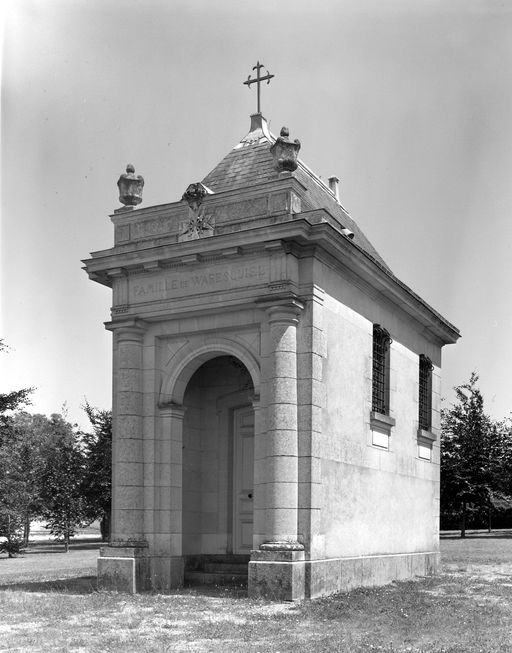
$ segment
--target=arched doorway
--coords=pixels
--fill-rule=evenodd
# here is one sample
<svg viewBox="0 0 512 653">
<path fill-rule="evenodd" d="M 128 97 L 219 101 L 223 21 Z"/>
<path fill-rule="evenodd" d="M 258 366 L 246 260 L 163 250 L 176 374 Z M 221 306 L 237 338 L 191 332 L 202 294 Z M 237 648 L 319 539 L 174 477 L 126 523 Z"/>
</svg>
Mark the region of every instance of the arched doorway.
<svg viewBox="0 0 512 653">
<path fill-rule="evenodd" d="M 237 358 L 231 355 L 219 355 L 203 363 L 192 375 L 187 383 L 183 397 L 184 416 L 183 427 L 182 471 L 182 553 L 189 567 L 196 568 L 204 557 L 210 560 L 238 556 L 249 556 L 253 541 L 254 469 L 254 385 L 247 367 Z"/>
</svg>

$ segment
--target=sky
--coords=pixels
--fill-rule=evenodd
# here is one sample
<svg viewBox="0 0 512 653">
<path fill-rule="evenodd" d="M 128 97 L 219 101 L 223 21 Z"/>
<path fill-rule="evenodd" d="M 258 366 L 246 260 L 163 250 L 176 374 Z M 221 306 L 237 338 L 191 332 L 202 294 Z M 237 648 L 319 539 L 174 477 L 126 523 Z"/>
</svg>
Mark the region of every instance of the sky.
<svg viewBox="0 0 512 653">
<path fill-rule="evenodd" d="M 463 333 L 460 341 L 443 349 L 443 392 L 448 406 L 453 399 L 452 387 L 467 382 L 472 371 L 478 371 L 486 409 L 496 419 L 511 413 L 512 255 L 512 3 L 507 1 L 459 0 L 260 0 L 256 3 L 238 0 L 18 0 L 2 4 L 1 123 L 1 194 L 2 198 L 0 335 L 10 347 L 9 353 L 0 354 L 0 393 L 34 385 L 32 412 L 48 414 L 66 409 L 68 418 L 84 426 L 83 401 L 103 409 L 111 406 L 111 335 L 102 325 L 110 317 L 110 289 L 89 280 L 80 261 L 113 244 L 113 227 L 108 216 L 119 206 L 116 182 L 129 161 L 145 179 L 143 207 L 178 201 L 188 184 L 202 179 L 247 132 L 256 104 L 256 90 L 243 85 L 258 60 L 276 77 L 262 88 L 262 111 L 276 135 L 284 124 L 302 144 L 301 159 L 325 180 L 333 174 L 341 178 L 340 199 L 395 274 Z"/>
</svg>

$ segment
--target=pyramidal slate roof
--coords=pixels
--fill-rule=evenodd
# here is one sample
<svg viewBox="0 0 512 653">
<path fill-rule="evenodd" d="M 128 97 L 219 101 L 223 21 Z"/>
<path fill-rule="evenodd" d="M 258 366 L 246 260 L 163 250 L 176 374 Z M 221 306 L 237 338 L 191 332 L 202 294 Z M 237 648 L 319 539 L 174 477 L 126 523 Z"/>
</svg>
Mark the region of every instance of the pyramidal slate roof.
<svg viewBox="0 0 512 653">
<path fill-rule="evenodd" d="M 270 147 L 276 139 L 271 133 L 264 117 L 260 114 L 253 114 L 251 118 L 251 127 L 249 133 L 203 178 L 202 183 L 215 193 L 231 190 L 246 188 L 254 185 L 279 179 L 279 172 L 275 169 Z M 292 174 L 307 189 L 302 197 L 302 211 L 325 209 L 343 226 L 354 233 L 353 241 L 387 271 L 391 272 L 385 262 L 356 223 L 336 198 L 328 186 L 299 159 L 297 168 Z"/>
</svg>

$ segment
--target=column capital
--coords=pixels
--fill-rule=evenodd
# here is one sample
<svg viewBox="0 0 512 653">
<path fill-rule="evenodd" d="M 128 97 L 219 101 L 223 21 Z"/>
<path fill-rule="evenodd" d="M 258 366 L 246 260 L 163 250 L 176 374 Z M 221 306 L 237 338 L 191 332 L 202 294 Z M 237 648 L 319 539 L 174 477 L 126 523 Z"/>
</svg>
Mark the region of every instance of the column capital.
<svg viewBox="0 0 512 653">
<path fill-rule="evenodd" d="M 148 326 L 146 322 L 138 318 L 128 318 L 130 319 L 118 320 L 105 323 L 105 328 L 108 330 L 113 332 L 119 342 L 128 341 L 142 342 L 143 338 Z"/>
<path fill-rule="evenodd" d="M 178 404 L 170 403 L 159 403 L 158 406 L 163 417 L 168 417 L 183 420 L 186 412 L 186 407 Z"/>
<path fill-rule="evenodd" d="M 277 323 L 297 324 L 300 314 L 304 308 L 304 304 L 297 299 L 291 297 L 291 299 L 270 305 L 266 309 L 266 313 L 270 324 Z"/>
<path fill-rule="evenodd" d="M 278 295 L 261 297 L 257 300 L 257 304 L 266 312 L 269 322 L 273 323 L 277 322 L 295 324 L 298 322 L 298 318 L 305 306 L 303 302 L 293 293 L 287 293 Z"/>
</svg>

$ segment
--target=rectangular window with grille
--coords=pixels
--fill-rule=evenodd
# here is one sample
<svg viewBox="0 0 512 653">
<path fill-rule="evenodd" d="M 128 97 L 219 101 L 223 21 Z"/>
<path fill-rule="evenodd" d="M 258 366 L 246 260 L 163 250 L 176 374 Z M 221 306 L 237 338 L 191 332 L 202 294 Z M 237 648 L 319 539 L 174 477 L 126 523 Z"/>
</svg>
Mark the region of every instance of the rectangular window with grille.
<svg viewBox="0 0 512 653">
<path fill-rule="evenodd" d="M 419 428 L 426 431 L 430 431 L 432 424 L 431 414 L 432 412 L 432 378 L 433 366 L 431 360 L 426 356 L 422 354 L 419 360 Z"/>
<path fill-rule="evenodd" d="M 372 410 L 385 415 L 389 415 L 389 357 L 390 345 L 392 341 L 389 334 L 385 329 L 376 323 L 373 328 L 373 356 L 372 379 Z"/>
</svg>

